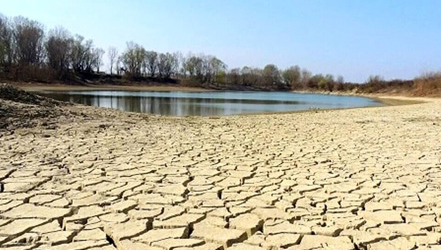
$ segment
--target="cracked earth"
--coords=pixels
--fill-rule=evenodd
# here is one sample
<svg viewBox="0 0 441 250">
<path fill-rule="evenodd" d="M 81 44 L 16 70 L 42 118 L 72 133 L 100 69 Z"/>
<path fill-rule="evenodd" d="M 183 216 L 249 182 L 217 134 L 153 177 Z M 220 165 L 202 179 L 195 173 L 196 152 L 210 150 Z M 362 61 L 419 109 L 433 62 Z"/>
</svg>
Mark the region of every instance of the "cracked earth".
<svg viewBox="0 0 441 250">
<path fill-rule="evenodd" d="M 214 118 L 167 118 L 73 105 L 62 108 L 86 115 L 73 117 L 58 117 L 56 128 L 40 126 L 0 132 L 0 249 L 83 250 L 130 250 L 197 249 L 202 250 L 237 249 L 340 249 L 441 249 L 441 100 L 430 100 L 426 103 L 403 106 L 266 115 L 238 116 Z"/>
</svg>

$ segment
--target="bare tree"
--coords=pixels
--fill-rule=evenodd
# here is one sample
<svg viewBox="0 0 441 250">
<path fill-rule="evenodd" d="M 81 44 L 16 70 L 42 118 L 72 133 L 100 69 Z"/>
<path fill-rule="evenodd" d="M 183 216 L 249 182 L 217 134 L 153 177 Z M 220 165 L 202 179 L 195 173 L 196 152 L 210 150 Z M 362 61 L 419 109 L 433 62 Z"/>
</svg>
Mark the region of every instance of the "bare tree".
<svg viewBox="0 0 441 250">
<path fill-rule="evenodd" d="M 114 47 L 109 47 L 108 50 L 108 55 L 110 67 L 110 73 L 112 76 L 113 72 L 113 67 L 116 62 L 116 61 L 118 57 L 118 50 Z"/>
<path fill-rule="evenodd" d="M 17 61 L 23 65 L 37 65 L 42 62 L 43 54 L 43 44 L 44 34 L 43 25 L 35 21 L 32 21 L 26 18 L 22 17 L 16 17 L 14 20 L 14 30 L 13 35 L 16 48 Z"/>
<path fill-rule="evenodd" d="M 145 63 L 150 75 L 150 77 L 154 77 L 158 67 L 158 56 L 157 52 L 153 51 L 147 51 L 146 54 Z"/>
<path fill-rule="evenodd" d="M 95 69 L 98 74 L 100 70 L 100 67 L 103 63 L 103 56 L 105 52 L 103 49 L 99 48 L 92 48 L 91 52 L 92 56 L 92 68 L 94 68 Z"/>
<path fill-rule="evenodd" d="M 373 75 L 369 76 L 369 77 L 366 83 L 374 84 L 377 83 L 384 82 L 384 78 L 382 76 L 378 75 Z"/>
<path fill-rule="evenodd" d="M 255 86 L 260 85 L 260 84 L 262 77 L 262 70 L 257 68 L 253 68 L 246 66 L 244 66 L 241 71 L 241 79 L 242 79 L 240 84 L 247 86 Z"/>
<path fill-rule="evenodd" d="M 121 67 L 122 61 L 122 57 L 120 56 L 117 57 L 115 68 L 116 66 L 116 71 L 117 75 L 121 75 L 121 72 L 123 68 Z"/>
<path fill-rule="evenodd" d="M 92 60 L 91 55 L 91 51 L 93 44 L 94 43 L 90 40 L 84 41 L 84 37 L 80 36 L 81 35 L 76 35 L 73 40 L 72 44 L 71 55 L 71 60 L 72 68 L 73 68 L 75 72 L 83 72 L 89 70 L 91 70 Z"/>
<path fill-rule="evenodd" d="M 299 66 L 293 66 L 287 69 L 282 72 L 282 77 L 285 84 L 292 89 L 297 89 L 300 87 L 299 85 L 301 78 L 301 71 Z"/>
<path fill-rule="evenodd" d="M 200 82 L 203 82 L 203 60 L 201 57 L 193 55 L 189 55 L 189 56 L 185 61 L 184 65 L 183 65 L 185 72 L 188 72 L 190 78 L 192 78 Z"/>
<path fill-rule="evenodd" d="M 121 56 L 121 61 L 124 66 L 126 73 L 130 74 L 132 76 L 137 77 L 141 76 L 141 72 L 143 63 L 145 60 L 146 51 L 143 47 L 133 42 L 127 42 L 127 47 L 125 51 Z"/>
<path fill-rule="evenodd" d="M 4 72 L 8 71 L 11 66 L 13 62 L 13 43 L 12 38 L 13 32 L 9 21 L 8 18 L 4 17 L 5 16 L 0 15 L 0 72 Z"/>
<path fill-rule="evenodd" d="M 302 88 L 308 87 L 307 86 L 309 82 L 312 77 L 312 73 L 306 69 L 303 69 L 301 73 L 301 80 Z"/>
<path fill-rule="evenodd" d="M 345 82 L 344 77 L 340 75 L 337 77 L 337 81 L 336 82 L 340 84 L 344 84 Z"/>
<path fill-rule="evenodd" d="M 207 76 L 208 74 L 207 80 L 208 82 L 213 83 L 216 81 L 217 77 L 221 71 L 225 71 L 226 69 L 227 68 L 225 63 L 216 57 L 214 56 L 210 56 L 207 58 L 208 64 L 208 69 Z"/>
<path fill-rule="evenodd" d="M 269 64 L 265 66 L 263 70 L 263 74 L 264 82 L 266 86 L 278 85 L 280 82 L 280 73 L 277 67 L 273 64 Z"/>
<path fill-rule="evenodd" d="M 178 59 L 176 55 L 177 54 L 164 53 L 166 54 L 162 53 L 158 55 L 158 71 L 159 77 L 165 79 L 169 79 L 173 73 L 177 71 L 176 69 L 178 64 Z"/>
<path fill-rule="evenodd" d="M 178 52 L 174 52 L 173 54 L 176 60 L 175 69 L 174 67 L 174 72 L 173 74 L 178 78 L 182 72 L 182 66 L 185 60 L 183 54 L 181 52 L 177 51 Z"/>
<path fill-rule="evenodd" d="M 240 71 L 242 71 L 238 68 L 233 68 L 235 69 L 231 69 L 227 77 L 227 80 L 229 84 L 235 85 L 239 85 L 241 81 L 241 76 Z"/>
<path fill-rule="evenodd" d="M 48 65 L 54 70 L 55 70 L 60 77 L 64 77 L 68 71 L 70 62 L 71 47 L 73 40 L 71 36 L 68 31 L 61 27 L 59 27 L 50 31 L 47 39 L 45 43 L 45 47 Z"/>
</svg>

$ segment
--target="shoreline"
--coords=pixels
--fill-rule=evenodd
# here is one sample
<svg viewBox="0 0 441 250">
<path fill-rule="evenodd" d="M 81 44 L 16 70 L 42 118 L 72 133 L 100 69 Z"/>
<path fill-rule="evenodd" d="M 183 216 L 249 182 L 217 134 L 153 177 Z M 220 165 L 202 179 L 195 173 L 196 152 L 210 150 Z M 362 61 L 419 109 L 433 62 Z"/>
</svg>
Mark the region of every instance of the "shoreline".
<svg viewBox="0 0 441 250">
<path fill-rule="evenodd" d="M 328 111 L 351 110 L 361 109 L 378 108 L 385 108 L 393 106 L 401 106 L 408 105 L 423 104 L 431 101 L 430 99 L 422 98 L 418 98 L 418 100 L 414 100 L 413 98 L 397 96 L 393 97 L 389 96 L 375 96 L 377 97 L 359 95 L 359 97 L 364 97 L 369 98 L 375 100 L 384 106 L 367 106 L 359 107 L 337 108 L 315 109 L 302 110 L 298 110 L 281 112 L 270 112 L 252 113 L 236 114 L 230 115 L 208 116 L 217 119 L 223 117 L 228 117 L 228 116 L 232 117 L 237 116 L 247 116 L 268 115 L 285 115 L 301 113 L 316 113 Z M 192 117 L 199 117 L 197 116 L 189 116 Z"/>
<path fill-rule="evenodd" d="M 130 91 L 155 91 L 159 92 L 166 91 L 195 92 L 207 92 L 220 91 L 213 89 L 207 89 L 195 87 L 172 86 L 162 85 L 148 86 L 126 85 L 78 85 L 56 84 L 45 84 L 23 83 L 14 83 L 13 85 L 29 92 L 48 91 L 97 91 L 101 90 Z M 349 96 L 370 98 L 384 105 L 385 106 L 371 106 L 342 108 L 336 108 L 299 110 L 280 112 L 262 112 L 227 115 L 207 116 L 208 117 L 217 118 L 227 116 L 227 117 L 242 116 L 265 115 L 273 115 L 277 114 L 281 115 L 297 113 L 314 112 L 337 110 L 345 110 L 356 109 L 373 108 L 393 106 L 419 104 L 424 103 L 437 98 L 423 97 L 416 97 L 396 96 L 377 94 L 363 94 L 339 92 L 322 92 L 300 91 L 286 91 L 289 92 L 303 94 L 313 94 L 332 95 Z M 199 117 L 197 116 L 183 116 L 186 117 Z M 136 112 L 123 111 L 123 112 L 136 113 Z M 171 116 L 163 116 L 167 118 Z"/>
<path fill-rule="evenodd" d="M 152 85 L 148 86 L 142 85 L 113 85 L 109 84 L 97 85 L 92 84 L 88 85 L 78 85 L 58 84 L 54 84 L 14 83 L 10 83 L 14 86 L 29 92 L 48 91 L 89 91 L 110 90 L 133 91 L 170 91 L 193 92 L 205 92 L 216 91 L 197 87 L 176 86 L 168 85 Z"/>
</svg>

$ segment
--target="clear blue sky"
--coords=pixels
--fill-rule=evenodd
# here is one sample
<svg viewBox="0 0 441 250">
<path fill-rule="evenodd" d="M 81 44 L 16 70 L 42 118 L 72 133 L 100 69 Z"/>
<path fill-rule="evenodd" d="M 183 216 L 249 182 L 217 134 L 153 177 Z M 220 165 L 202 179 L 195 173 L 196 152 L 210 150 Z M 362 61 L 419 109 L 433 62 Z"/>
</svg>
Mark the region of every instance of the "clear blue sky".
<svg viewBox="0 0 441 250">
<path fill-rule="evenodd" d="M 292 65 L 298 65 L 317 73 L 343 75 L 347 81 L 365 81 L 369 75 L 378 74 L 388 79 L 395 78 L 412 78 L 424 72 L 441 69 L 441 1 L 437 0 L 306 0 L 298 1 L 290 0 L 145 0 L 74 0 L 0 0 L 0 13 L 9 16 L 21 15 L 42 22 L 48 30 L 56 26 L 62 26 L 89 39 L 93 39 L 96 45 L 105 49 L 113 45 L 123 50 L 127 41 L 135 41 L 148 49 L 162 52 L 173 51 L 214 54 L 228 64 L 229 68 L 240 67 L 245 65 L 262 67 L 268 63 L 273 63 L 282 68 Z"/>
</svg>

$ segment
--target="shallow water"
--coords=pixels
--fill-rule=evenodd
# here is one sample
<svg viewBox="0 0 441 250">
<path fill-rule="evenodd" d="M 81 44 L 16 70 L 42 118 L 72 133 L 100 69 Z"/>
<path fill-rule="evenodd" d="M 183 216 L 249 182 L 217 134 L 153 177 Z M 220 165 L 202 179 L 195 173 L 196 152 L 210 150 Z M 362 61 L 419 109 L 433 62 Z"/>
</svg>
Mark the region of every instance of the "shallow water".
<svg viewBox="0 0 441 250">
<path fill-rule="evenodd" d="M 323 109 L 346 108 L 374 106 L 381 106 L 382 104 L 372 99 L 361 97 L 314 94 L 295 93 L 289 92 L 237 92 L 227 91 L 205 92 L 186 92 L 172 91 L 164 92 L 142 91 L 44 91 L 38 93 L 58 100 L 73 102 L 86 105 L 118 109 L 124 111 L 157 114 L 169 116 L 209 116 L 275 112 L 284 112 L 305 110 L 312 109 Z"/>
</svg>

